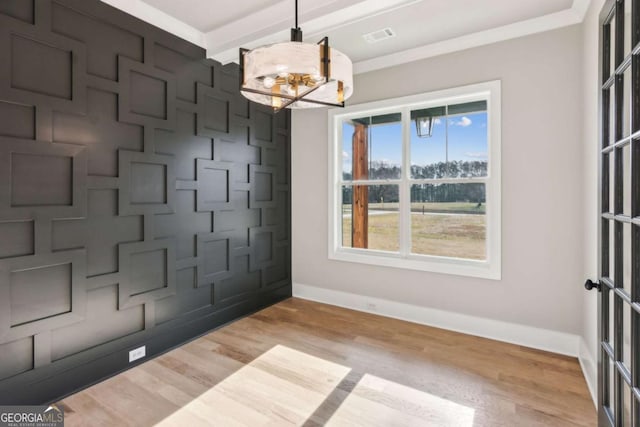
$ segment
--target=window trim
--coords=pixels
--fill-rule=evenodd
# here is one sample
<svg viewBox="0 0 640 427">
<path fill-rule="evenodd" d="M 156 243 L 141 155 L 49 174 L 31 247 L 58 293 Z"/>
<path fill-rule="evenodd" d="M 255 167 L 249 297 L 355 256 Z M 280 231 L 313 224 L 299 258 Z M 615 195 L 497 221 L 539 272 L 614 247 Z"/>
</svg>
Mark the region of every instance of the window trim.
<svg viewBox="0 0 640 427">
<path fill-rule="evenodd" d="M 342 109 L 329 109 L 328 114 L 329 142 L 328 181 L 328 258 L 333 260 L 464 276 L 501 280 L 501 80 L 487 82 L 397 98 L 352 105 Z M 481 182 L 486 183 L 487 259 L 482 261 L 427 255 L 411 254 L 410 211 L 407 207 L 410 195 L 409 190 L 411 184 L 430 180 L 410 180 L 410 167 L 403 167 L 401 179 L 383 180 L 351 181 L 355 184 L 396 184 L 400 186 L 399 223 L 400 253 L 376 250 L 342 247 L 342 208 L 341 204 L 342 190 L 342 120 L 367 115 L 374 115 L 400 111 L 402 115 L 403 135 L 403 166 L 410 165 L 410 136 L 412 131 L 410 113 L 411 109 L 435 107 L 440 105 L 467 102 L 486 99 L 488 116 L 487 126 L 488 136 L 488 177 L 436 180 L 440 183 L 453 181 L 454 183 Z"/>
</svg>

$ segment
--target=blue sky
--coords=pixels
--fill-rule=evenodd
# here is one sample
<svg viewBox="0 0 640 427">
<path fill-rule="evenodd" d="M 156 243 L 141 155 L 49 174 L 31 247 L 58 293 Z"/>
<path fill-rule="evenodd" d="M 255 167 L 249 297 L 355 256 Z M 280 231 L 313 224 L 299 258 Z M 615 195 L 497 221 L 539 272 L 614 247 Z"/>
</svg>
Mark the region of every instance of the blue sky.
<svg viewBox="0 0 640 427">
<path fill-rule="evenodd" d="M 487 114 L 483 112 L 459 116 L 449 117 L 449 140 L 448 155 L 449 161 L 456 160 L 470 161 L 479 160 L 487 160 Z M 425 165 L 446 161 L 446 124 L 445 117 L 437 119 L 433 129 L 433 136 L 429 138 L 419 138 L 415 129 L 415 122 L 412 122 L 411 135 L 411 165 Z M 371 156 L 370 160 L 377 161 L 384 161 L 391 164 L 401 165 L 402 145 L 401 123 L 382 125 L 372 127 L 372 133 L 370 142 Z M 352 167 L 352 143 L 351 139 L 353 129 L 351 125 L 345 124 L 343 128 L 343 172 L 350 172 Z"/>
</svg>

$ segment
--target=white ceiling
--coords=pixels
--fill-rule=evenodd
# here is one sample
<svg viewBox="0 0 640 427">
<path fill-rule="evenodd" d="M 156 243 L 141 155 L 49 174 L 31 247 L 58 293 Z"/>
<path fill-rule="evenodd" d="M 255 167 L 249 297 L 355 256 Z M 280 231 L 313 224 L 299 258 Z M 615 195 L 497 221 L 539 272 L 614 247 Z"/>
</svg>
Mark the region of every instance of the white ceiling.
<svg viewBox="0 0 640 427">
<path fill-rule="evenodd" d="M 331 46 L 349 55 L 354 62 L 356 72 L 363 72 L 417 59 L 579 23 L 583 19 L 590 0 L 300 0 L 300 25 L 307 41 L 316 41 L 325 35 L 329 37 Z M 294 26 L 294 0 L 243 0 L 234 2 L 219 0 L 102 0 L 155 25 L 159 26 L 207 49 L 208 56 L 224 63 L 237 60 L 238 47 L 252 48 L 264 44 L 288 40 L 290 28 Z M 397 36 L 373 44 L 367 43 L 361 35 L 386 27 L 392 28 Z"/>
<path fill-rule="evenodd" d="M 146 3 L 205 33 L 220 27 L 228 23 L 232 23 L 247 15 L 281 2 L 283 0 L 242 0 L 233 2 L 221 0 L 142 0 Z"/>
</svg>

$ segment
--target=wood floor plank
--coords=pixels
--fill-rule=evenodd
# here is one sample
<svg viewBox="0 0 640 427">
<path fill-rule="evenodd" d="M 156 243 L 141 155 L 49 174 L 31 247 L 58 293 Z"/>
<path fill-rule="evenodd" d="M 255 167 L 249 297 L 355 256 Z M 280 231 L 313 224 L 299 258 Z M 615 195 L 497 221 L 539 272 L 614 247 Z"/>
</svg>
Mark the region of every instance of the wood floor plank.
<svg viewBox="0 0 640 427">
<path fill-rule="evenodd" d="M 292 298 L 206 335 L 108 380 L 69 397 L 59 403 L 65 408 L 67 426 L 185 426 L 324 426 L 454 426 L 458 427 L 505 426 L 596 426 L 596 413 L 577 359 L 519 346 L 298 299 Z"/>
</svg>

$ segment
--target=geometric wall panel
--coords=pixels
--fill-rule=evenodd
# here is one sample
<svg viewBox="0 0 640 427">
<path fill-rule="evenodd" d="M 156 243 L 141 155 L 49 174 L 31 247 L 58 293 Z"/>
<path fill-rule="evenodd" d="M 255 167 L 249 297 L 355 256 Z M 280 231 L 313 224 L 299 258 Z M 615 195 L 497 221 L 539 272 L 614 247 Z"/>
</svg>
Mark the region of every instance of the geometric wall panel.
<svg viewBox="0 0 640 427">
<path fill-rule="evenodd" d="M 216 233 L 204 233 L 198 234 L 197 239 L 198 264 L 197 268 L 198 274 L 197 286 L 204 286 L 214 284 L 221 280 L 231 278 L 234 273 L 234 266 L 233 264 L 235 259 L 233 251 L 236 246 L 234 236 L 234 232 L 220 232 Z"/>
<path fill-rule="evenodd" d="M 80 321 L 85 317 L 86 290 L 85 250 L 73 250 L 41 255 L 30 256 L 0 260 L 0 281 L 3 285 L 0 289 L 0 343 L 9 341 Z"/>
<path fill-rule="evenodd" d="M 27 141 L 0 137 L 0 209 L 1 219 L 32 218 L 35 206 L 41 214 L 46 214 L 54 218 L 71 218 L 84 217 L 86 210 L 86 154 L 83 146 Z"/>
<path fill-rule="evenodd" d="M 233 169 L 234 164 L 230 162 L 221 162 L 201 159 L 197 159 L 196 162 L 198 189 L 197 194 L 197 211 L 201 212 L 204 211 L 229 210 L 233 210 L 233 204 L 231 198 L 234 180 Z"/>
<path fill-rule="evenodd" d="M 161 154 L 170 155 L 174 157 L 176 179 L 183 180 L 196 180 L 196 165 L 193 159 L 209 159 L 213 158 L 213 142 L 211 138 L 204 137 L 200 137 L 195 134 L 196 124 L 196 114 L 178 109 L 176 117 L 176 127 L 174 131 L 170 131 L 161 129 L 156 129 L 154 137 L 154 144 L 156 148 L 156 153 Z M 179 140 L 179 144 L 175 143 Z"/>
<path fill-rule="evenodd" d="M 269 107 L 250 103 L 238 90 L 239 66 L 208 60 L 203 49 L 132 17 L 100 0 L 0 0 L 0 396 L 3 404 L 43 404 L 128 367 L 127 351 L 146 343 L 149 358 L 237 317 L 254 311 L 291 294 L 290 235 L 290 112 L 284 111 L 275 116 Z"/>
<path fill-rule="evenodd" d="M 119 263 L 121 280 L 119 284 L 119 309 L 125 309 L 141 304 L 170 296 L 175 294 L 176 273 L 175 264 L 175 242 L 171 239 L 160 239 L 157 240 L 123 244 L 119 245 Z"/>
<path fill-rule="evenodd" d="M 167 165 L 136 162 L 130 162 L 130 204 L 167 204 Z"/>
<path fill-rule="evenodd" d="M 70 7 L 66 7 L 58 2 L 52 2 L 52 31 L 79 41 L 91 47 L 86 53 L 86 61 L 87 73 L 96 76 L 115 81 L 118 77 L 118 54 L 138 62 L 142 62 L 144 41 L 143 37 L 119 26 L 110 24 L 99 18 L 86 13 L 82 13 Z"/>
<path fill-rule="evenodd" d="M 71 51 L 55 48 L 34 40 L 17 35 L 12 35 L 11 42 L 11 50 L 13 54 L 11 58 L 12 70 L 10 83 L 13 88 L 26 90 L 68 100 L 72 100 L 72 63 L 73 57 Z M 47 69 L 47 78 L 43 78 L 42 70 Z"/>
<path fill-rule="evenodd" d="M 238 256 L 235 262 L 239 269 L 240 273 L 232 279 L 222 281 L 216 289 L 216 296 L 222 301 L 228 300 L 232 298 L 238 298 L 256 291 L 261 287 L 261 274 L 259 270 L 251 270 L 249 265 L 250 263 L 249 256 L 245 255 L 246 256 Z"/>
<path fill-rule="evenodd" d="M 144 307 L 140 305 L 124 310 L 118 310 L 118 293 L 117 284 L 104 287 L 87 292 L 87 304 L 86 317 L 83 322 L 52 330 L 52 343 L 51 354 L 52 360 L 57 360 L 97 345 L 138 332 L 144 329 Z M 109 319 L 108 325 L 103 324 L 105 319 Z"/>
<path fill-rule="evenodd" d="M 213 303 L 213 287 L 205 287 L 196 288 L 196 275 L 195 268 L 188 268 L 177 271 L 177 292 L 175 296 L 170 297 L 156 301 L 156 322 L 160 324 L 176 318 L 183 314 L 210 307 Z"/>
<path fill-rule="evenodd" d="M 0 99 L 27 105 L 46 105 L 59 111 L 84 113 L 86 105 L 86 48 L 84 44 L 70 38 L 54 34 L 44 28 L 28 25 L 23 22 L 0 15 L 0 52 L 6 52 L 4 60 L 0 65 Z"/>
<path fill-rule="evenodd" d="M 7 122 L 7 126 L 1 131 L 1 135 L 4 136 L 29 139 L 35 139 L 35 108 L 32 106 L 28 106 L 17 104 L 4 102 L 0 102 L 0 116 L 4 117 Z"/>
<path fill-rule="evenodd" d="M 0 13 L 9 16 L 16 18 L 26 22 L 32 24 L 34 20 L 34 0 L 25 0 L 21 1 L 4 1 L 0 2 Z"/>
<path fill-rule="evenodd" d="M 250 180 L 251 184 L 250 197 L 250 208 L 271 208 L 276 207 L 277 203 L 274 192 L 275 190 L 277 169 L 273 167 L 253 165 L 250 165 Z"/>
<path fill-rule="evenodd" d="M 14 341 L 0 344 L 0 360 L 3 360 L 0 364 L 0 380 L 5 379 L 29 370 L 33 369 L 33 337 L 27 337 Z"/>
<path fill-rule="evenodd" d="M 72 206 L 73 200 L 72 157 L 44 155 L 21 153 L 12 153 L 11 160 L 11 207 L 32 206 Z"/>
<path fill-rule="evenodd" d="M 120 175 L 119 198 L 119 216 L 149 214 L 174 213 L 175 179 L 173 164 L 174 160 L 172 156 L 141 153 L 124 150 L 119 150 L 119 167 Z"/>
<path fill-rule="evenodd" d="M 4 258 L 24 256 L 34 254 L 34 249 L 35 245 L 34 238 L 34 221 L 11 221 L 9 222 L 0 222 L 0 259 Z"/>
<path fill-rule="evenodd" d="M 176 191 L 176 210 L 174 214 L 170 215 L 156 215 L 154 218 L 154 224 L 155 238 L 166 238 L 173 237 L 176 241 L 176 255 L 177 259 L 182 259 L 191 258 L 196 256 L 196 234 L 204 232 L 208 232 L 212 230 L 212 216 L 210 212 L 195 212 L 196 191 Z M 122 218 L 133 218 L 131 217 L 119 217 Z"/>
<path fill-rule="evenodd" d="M 231 98 L 228 94 L 199 83 L 198 82 L 197 86 L 197 96 L 199 109 L 197 119 L 197 135 L 206 137 L 217 138 L 225 138 L 229 132 L 229 117 L 230 111 L 229 107 Z"/>
<path fill-rule="evenodd" d="M 193 103 L 197 102 L 196 95 L 196 84 L 199 83 L 209 87 L 213 85 L 211 63 L 204 61 L 192 58 L 185 54 L 174 49 L 155 43 L 153 51 L 156 68 L 158 68 L 174 74 L 177 78 L 177 99 Z"/>
<path fill-rule="evenodd" d="M 274 132 L 275 132 L 273 123 L 274 119 L 273 115 L 268 112 L 257 110 L 254 103 L 251 106 L 251 113 L 255 118 L 256 126 L 252 128 L 251 137 L 251 145 L 254 145 L 264 147 L 270 147 L 274 146 Z"/>
<path fill-rule="evenodd" d="M 118 160 L 117 149 L 123 149 L 133 151 L 143 151 L 144 128 L 142 126 L 129 124 L 118 121 L 117 101 L 118 97 L 116 93 L 91 88 L 87 88 L 87 109 L 86 114 L 73 114 L 54 111 L 52 115 L 53 125 L 53 142 L 82 145 L 86 147 L 88 162 L 88 174 L 93 175 L 118 177 Z"/>
<path fill-rule="evenodd" d="M 86 265 L 88 277 L 114 273 L 118 273 L 118 244 L 143 240 L 144 218 L 140 216 L 118 216 L 117 210 L 118 204 L 117 189 L 93 189 L 88 191 L 87 204 L 87 219 L 75 219 L 53 220 L 52 225 L 52 251 L 58 251 L 84 247 L 86 251 Z M 104 233 L 100 230 L 110 230 Z"/>
<path fill-rule="evenodd" d="M 129 79 L 130 83 L 130 112 L 140 115 L 165 120 L 167 119 L 167 83 L 160 79 L 134 71 L 130 71 Z"/>
<path fill-rule="evenodd" d="M 176 91 L 175 75 L 129 59 L 123 56 L 118 56 L 118 78 L 120 90 L 119 103 L 119 119 L 124 122 L 151 126 L 163 129 L 174 129 L 175 123 L 176 105 L 175 107 Z"/>
<path fill-rule="evenodd" d="M 20 271 L 14 271 L 10 273 L 10 300 L 11 326 L 16 326 L 53 316 L 71 312 L 71 289 L 72 285 L 71 274 L 71 264 L 59 264 L 61 265 L 46 266 Z"/>
<path fill-rule="evenodd" d="M 250 228 L 250 246 L 253 250 L 250 256 L 250 270 L 253 271 L 273 266 L 275 263 L 275 231 L 276 231 L 275 227 Z"/>
</svg>

